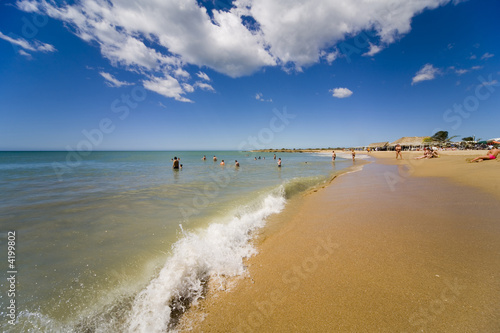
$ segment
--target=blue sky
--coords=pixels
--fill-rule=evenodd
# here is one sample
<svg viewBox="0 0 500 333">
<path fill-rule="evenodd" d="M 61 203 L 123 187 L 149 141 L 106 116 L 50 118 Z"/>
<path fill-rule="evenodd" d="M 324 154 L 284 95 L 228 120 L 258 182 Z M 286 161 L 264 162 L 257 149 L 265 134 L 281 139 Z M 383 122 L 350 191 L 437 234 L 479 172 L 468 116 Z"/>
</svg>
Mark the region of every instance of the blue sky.
<svg viewBox="0 0 500 333">
<path fill-rule="evenodd" d="M 373 142 L 393 141 L 403 136 L 430 136 L 440 129 L 461 137 L 474 135 L 484 139 L 500 137 L 500 43 L 499 2 L 495 0 L 424 0 L 420 1 L 390 0 L 371 1 L 333 0 L 298 1 L 280 0 L 165 0 L 158 3 L 152 0 L 112 0 L 46 1 L 23 0 L 0 2 L 0 150 L 159 150 L 289 148 L 306 148 L 366 145 Z"/>
</svg>

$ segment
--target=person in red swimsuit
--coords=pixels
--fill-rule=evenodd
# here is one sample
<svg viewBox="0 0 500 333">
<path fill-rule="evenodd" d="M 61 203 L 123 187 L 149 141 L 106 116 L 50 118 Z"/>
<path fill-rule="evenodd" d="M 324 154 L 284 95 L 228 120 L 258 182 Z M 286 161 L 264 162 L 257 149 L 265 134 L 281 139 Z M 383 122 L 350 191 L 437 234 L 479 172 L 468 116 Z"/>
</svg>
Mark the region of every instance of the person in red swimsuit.
<svg viewBox="0 0 500 333">
<path fill-rule="evenodd" d="M 480 160 L 491 160 L 496 159 L 499 153 L 500 153 L 500 149 L 494 148 L 496 149 L 492 149 L 487 152 L 487 155 L 477 157 L 471 160 L 468 161 L 470 162 L 476 162 Z"/>
</svg>

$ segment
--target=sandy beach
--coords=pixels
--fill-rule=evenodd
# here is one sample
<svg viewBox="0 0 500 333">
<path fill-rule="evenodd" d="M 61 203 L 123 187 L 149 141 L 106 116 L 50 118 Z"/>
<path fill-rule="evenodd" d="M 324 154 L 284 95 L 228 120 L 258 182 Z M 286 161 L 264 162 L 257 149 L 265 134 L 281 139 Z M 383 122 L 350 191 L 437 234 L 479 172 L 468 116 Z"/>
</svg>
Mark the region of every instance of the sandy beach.
<svg viewBox="0 0 500 333">
<path fill-rule="evenodd" d="M 480 156 L 480 151 L 462 152 L 443 152 L 440 159 L 412 160 L 420 152 L 403 152 L 404 161 L 395 161 L 393 152 L 372 152 L 373 162 L 363 166 L 363 170 L 339 176 L 328 185 L 291 200 L 283 212 L 270 218 L 267 226 L 256 241 L 259 254 L 247 260 L 248 276 L 236 279 L 222 290 L 212 290 L 182 318 L 180 329 L 202 332 L 500 332 L 500 228 L 499 217 L 500 183 L 494 175 L 500 170 L 500 162 L 465 163 L 465 157 Z"/>
</svg>

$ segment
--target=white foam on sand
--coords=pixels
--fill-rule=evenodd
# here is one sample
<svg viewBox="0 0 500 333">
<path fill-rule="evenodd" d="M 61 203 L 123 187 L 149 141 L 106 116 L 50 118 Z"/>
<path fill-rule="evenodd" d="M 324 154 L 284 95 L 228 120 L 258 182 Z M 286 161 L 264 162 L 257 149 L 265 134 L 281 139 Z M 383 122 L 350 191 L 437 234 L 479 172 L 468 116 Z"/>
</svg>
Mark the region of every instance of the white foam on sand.
<svg viewBox="0 0 500 333">
<path fill-rule="evenodd" d="M 336 157 L 339 158 L 348 159 L 352 159 L 352 155 L 351 152 L 346 152 L 336 151 Z M 370 159 L 370 156 L 365 154 L 360 154 L 356 153 L 355 159 L 359 159 L 364 160 Z M 332 154 L 332 152 L 331 151 L 327 152 L 319 152 L 315 154 L 327 156 L 331 158 Z"/>
<path fill-rule="evenodd" d="M 173 311 L 178 311 L 182 313 L 187 302 L 195 302 L 203 296 L 205 285 L 208 279 L 215 280 L 245 274 L 244 259 L 256 254 L 256 250 L 252 245 L 250 241 L 253 235 L 252 231 L 265 226 L 265 220 L 269 215 L 280 212 L 284 208 L 285 200 L 283 186 L 277 193 L 270 194 L 251 207 L 245 207 L 228 218 L 228 222 L 212 223 L 205 229 L 195 233 L 188 233 L 174 245 L 172 253 L 157 277 L 152 280 L 147 287 L 138 294 L 133 303 L 131 312 L 128 318 L 127 328 L 129 332 L 164 332 L 171 329 Z"/>
</svg>

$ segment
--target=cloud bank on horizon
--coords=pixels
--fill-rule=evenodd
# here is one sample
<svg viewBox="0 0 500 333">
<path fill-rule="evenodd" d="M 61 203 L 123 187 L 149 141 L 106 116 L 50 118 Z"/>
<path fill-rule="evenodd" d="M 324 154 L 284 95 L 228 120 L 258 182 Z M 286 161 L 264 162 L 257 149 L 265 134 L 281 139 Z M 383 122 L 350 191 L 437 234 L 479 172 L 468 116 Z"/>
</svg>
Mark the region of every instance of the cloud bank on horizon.
<svg viewBox="0 0 500 333">
<path fill-rule="evenodd" d="M 373 31 L 379 43 L 370 45 L 364 56 L 373 56 L 411 30 L 411 19 L 422 11 L 434 9 L 452 2 L 457 5 L 461 0 L 423 0 L 416 2 L 401 0 L 326 0 L 304 1 L 276 0 L 237 0 L 233 1 L 205 0 L 166 0 L 159 2 L 155 0 L 81 0 L 72 5 L 43 0 L 18 0 L 15 5 L 22 11 L 43 14 L 63 22 L 82 40 L 98 45 L 103 57 L 109 60 L 112 65 L 139 74 L 142 78 L 138 84 L 149 90 L 181 102 L 192 102 L 186 95 L 196 89 L 214 91 L 207 74 L 199 70 L 205 67 L 233 78 L 249 75 L 269 66 L 280 66 L 285 70 L 301 71 L 306 67 L 322 61 L 330 63 L 343 56 L 337 47 L 338 43 L 363 31 Z M 412 84 L 433 78 L 438 72 L 428 64 L 413 79 Z M 107 73 L 100 73 L 110 86 L 117 87 L 131 83 L 121 81 Z M 37 46 L 25 44 L 27 49 L 54 52 L 56 47 L 39 42 Z M 189 65 L 198 67 L 198 72 L 194 78 L 186 69 Z M 24 41 L 16 41 L 23 47 Z"/>
</svg>

